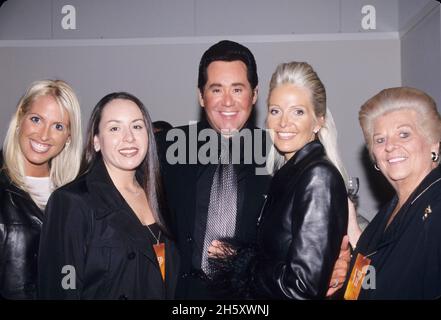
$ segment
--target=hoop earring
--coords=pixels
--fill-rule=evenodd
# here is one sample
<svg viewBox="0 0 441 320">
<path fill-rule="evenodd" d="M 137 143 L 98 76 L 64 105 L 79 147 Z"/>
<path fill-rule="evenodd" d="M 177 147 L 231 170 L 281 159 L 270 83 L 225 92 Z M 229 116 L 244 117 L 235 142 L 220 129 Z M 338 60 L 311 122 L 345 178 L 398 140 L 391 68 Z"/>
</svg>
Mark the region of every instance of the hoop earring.
<svg viewBox="0 0 441 320">
<path fill-rule="evenodd" d="M 431 158 L 433 162 L 437 162 L 439 159 L 439 154 L 438 154 L 435 152 L 431 152 L 432 157 Z"/>
<path fill-rule="evenodd" d="M 380 171 L 380 169 L 377 165 L 377 163 L 374 163 L 374 167 L 376 171 Z"/>
</svg>

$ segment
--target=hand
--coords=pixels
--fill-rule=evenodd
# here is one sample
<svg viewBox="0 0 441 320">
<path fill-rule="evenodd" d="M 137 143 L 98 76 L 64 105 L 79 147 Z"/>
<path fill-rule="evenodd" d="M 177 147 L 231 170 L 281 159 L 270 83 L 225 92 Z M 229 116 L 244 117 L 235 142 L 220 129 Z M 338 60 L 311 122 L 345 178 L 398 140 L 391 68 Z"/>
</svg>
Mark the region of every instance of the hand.
<svg viewBox="0 0 441 320">
<path fill-rule="evenodd" d="M 209 248 L 208 249 L 208 256 L 211 258 L 224 258 L 228 256 L 235 255 L 236 251 L 232 248 L 232 246 L 227 243 L 217 240 L 213 240 Z"/>
<path fill-rule="evenodd" d="M 342 242 L 339 257 L 335 263 L 328 290 L 326 296 L 328 297 L 332 295 L 337 291 L 343 287 L 344 282 L 345 282 L 349 267 L 350 259 L 349 239 L 348 235 L 345 235 Z"/>
</svg>

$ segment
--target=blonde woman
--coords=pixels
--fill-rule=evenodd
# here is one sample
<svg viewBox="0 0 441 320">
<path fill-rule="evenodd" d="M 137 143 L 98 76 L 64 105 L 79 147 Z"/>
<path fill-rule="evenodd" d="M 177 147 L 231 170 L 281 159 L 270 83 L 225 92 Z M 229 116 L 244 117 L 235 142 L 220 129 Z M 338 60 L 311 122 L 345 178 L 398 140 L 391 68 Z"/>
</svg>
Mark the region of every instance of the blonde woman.
<svg viewBox="0 0 441 320">
<path fill-rule="evenodd" d="M 267 197 L 259 219 L 257 248 L 240 246 L 231 248 L 232 255 L 226 259 L 213 259 L 223 255 L 222 243 L 215 242 L 209 249 L 213 264 L 219 271 L 213 282 L 231 292 L 229 297 L 261 299 L 325 299 L 335 264 L 339 256 L 340 246 L 346 233 L 348 216 L 347 207 L 347 194 L 344 180 L 345 172 L 337 152 L 336 133 L 334 122 L 326 106 L 326 94 L 324 86 L 316 73 L 310 65 L 304 62 L 291 62 L 279 65 L 271 78 L 268 101 L 267 127 L 272 130 L 272 138 L 278 152 L 283 158 L 279 163 L 283 164 L 273 176 Z"/>
<path fill-rule="evenodd" d="M 60 80 L 41 80 L 33 83 L 20 100 L 17 109 L 10 122 L 3 146 L 0 174 L 0 297 L 10 299 L 36 299 L 37 263 L 38 249 L 44 209 L 51 193 L 57 188 L 73 180 L 79 171 L 82 143 L 80 107 L 76 95 L 68 84 Z"/>
<path fill-rule="evenodd" d="M 382 90 L 364 103 L 359 112 L 359 120 L 370 156 L 376 170 L 381 172 L 394 189 L 395 194 L 391 200 L 381 208 L 358 239 L 351 263 L 351 271 L 345 294 L 345 299 L 372 300 L 409 299 L 413 300 L 430 299 L 439 299 L 441 295 L 441 175 L 440 165 L 441 116 L 433 99 L 423 91 L 408 87 L 397 87 Z M 354 234 L 360 234 L 361 230 L 353 223 Z M 353 207 L 351 213 L 355 216 Z"/>
</svg>

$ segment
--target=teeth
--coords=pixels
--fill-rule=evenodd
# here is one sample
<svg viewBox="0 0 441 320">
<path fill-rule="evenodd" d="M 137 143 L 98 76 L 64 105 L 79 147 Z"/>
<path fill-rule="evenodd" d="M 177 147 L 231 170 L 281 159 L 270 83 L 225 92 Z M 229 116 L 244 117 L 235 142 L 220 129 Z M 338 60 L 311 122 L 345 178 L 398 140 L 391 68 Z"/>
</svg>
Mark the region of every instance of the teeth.
<svg viewBox="0 0 441 320">
<path fill-rule="evenodd" d="M 276 134 L 280 137 L 278 138 L 285 139 L 289 139 L 297 135 L 295 133 L 279 132 Z"/>
<path fill-rule="evenodd" d="M 137 154 L 138 153 L 138 149 L 124 149 L 119 151 L 120 153 L 121 154 L 126 157 L 131 157 Z"/>
<path fill-rule="evenodd" d="M 394 163 L 403 161 L 407 158 L 401 157 L 396 157 L 398 158 L 389 159 L 388 162 L 390 163 Z"/>
<path fill-rule="evenodd" d="M 221 112 L 222 115 L 227 116 L 233 116 L 237 114 L 237 112 Z"/>
<path fill-rule="evenodd" d="M 31 148 L 36 152 L 43 153 L 48 151 L 50 147 L 50 145 L 45 144 L 41 144 L 31 140 L 30 142 L 31 144 Z"/>
</svg>

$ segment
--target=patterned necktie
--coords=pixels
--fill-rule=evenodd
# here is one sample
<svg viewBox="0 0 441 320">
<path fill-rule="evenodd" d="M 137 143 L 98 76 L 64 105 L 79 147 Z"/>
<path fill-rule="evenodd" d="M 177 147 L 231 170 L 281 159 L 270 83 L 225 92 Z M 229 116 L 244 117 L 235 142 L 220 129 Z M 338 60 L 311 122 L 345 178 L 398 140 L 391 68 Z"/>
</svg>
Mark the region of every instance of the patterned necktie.
<svg viewBox="0 0 441 320">
<path fill-rule="evenodd" d="M 201 268 L 207 275 L 211 274 L 208 262 L 208 248 L 213 240 L 234 236 L 236 227 L 237 205 L 237 178 L 234 166 L 231 162 L 231 157 L 229 157 L 229 152 L 225 152 L 220 158 L 214 175 L 210 193 L 210 200 L 208 208 L 208 215 L 202 255 Z"/>
</svg>

